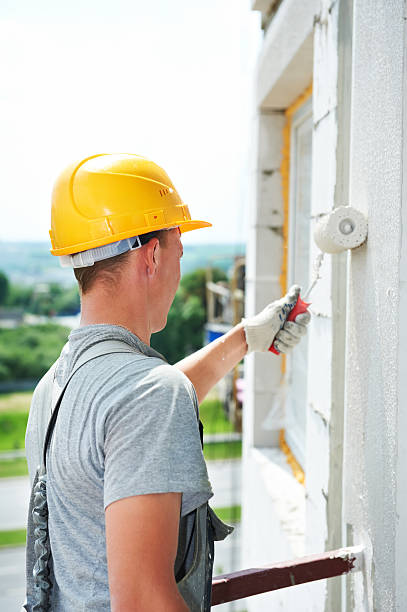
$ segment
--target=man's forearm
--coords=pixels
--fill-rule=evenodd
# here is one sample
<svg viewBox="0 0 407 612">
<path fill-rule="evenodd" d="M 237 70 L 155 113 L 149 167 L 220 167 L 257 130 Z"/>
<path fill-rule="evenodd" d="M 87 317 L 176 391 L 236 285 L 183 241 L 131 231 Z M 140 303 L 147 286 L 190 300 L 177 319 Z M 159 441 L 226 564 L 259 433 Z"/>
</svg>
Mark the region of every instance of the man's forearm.
<svg viewBox="0 0 407 612">
<path fill-rule="evenodd" d="M 183 372 L 191 381 L 195 388 L 200 403 L 213 386 L 235 366 L 240 362 L 247 352 L 247 346 L 245 334 L 242 323 L 240 323 L 224 335 L 176 364 L 174 365 Z"/>
<path fill-rule="evenodd" d="M 162 589 L 159 584 L 154 584 L 144 599 L 142 596 L 137 598 L 129 597 L 124 592 L 121 596 L 111 600 L 111 612 L 143 612 L 148 609 L 151 612 L 162 612 L 163 609 L 167 612 L 188 612 L 189 608 L 182 597 L 179 593 L 176 586 L 172 589 Z"/>
</svg>

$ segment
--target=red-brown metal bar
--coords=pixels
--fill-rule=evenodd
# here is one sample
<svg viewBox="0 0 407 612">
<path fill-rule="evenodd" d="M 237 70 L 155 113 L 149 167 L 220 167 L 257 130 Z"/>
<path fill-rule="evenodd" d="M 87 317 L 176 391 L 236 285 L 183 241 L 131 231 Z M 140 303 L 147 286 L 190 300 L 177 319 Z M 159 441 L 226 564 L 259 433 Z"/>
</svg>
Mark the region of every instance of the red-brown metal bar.
<svg viewBox="0 0 407 612">
<path fill-rule="evenodd" d="M 214 577 L 212 583 L 212 606 L 287 587 L 337 576 L 362 569 L 363 551 L 361 547 L 356 546 L 328 552 L 321 554 L 304 557 L 259 568 L 254 568 Z"/>
</svg>

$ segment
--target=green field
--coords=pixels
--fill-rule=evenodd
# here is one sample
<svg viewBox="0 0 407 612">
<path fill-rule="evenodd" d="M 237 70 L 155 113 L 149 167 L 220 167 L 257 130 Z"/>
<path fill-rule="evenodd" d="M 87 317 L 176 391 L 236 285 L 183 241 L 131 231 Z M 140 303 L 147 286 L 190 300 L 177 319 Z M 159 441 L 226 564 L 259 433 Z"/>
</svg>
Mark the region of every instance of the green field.
<svg viewBox="0 0 407 612">
<path fill-rule="evenodd" d="M 0 531 L 0 548 L 9 547 L 20 546 L 25 545 L 26 539 L 26 529 L 19 529 L 18 530 L 14 530 Z"/>
<path fill-rule="evenodd" d="M 233 459 L 240 458 L 242 453 L 242 445 L 241 441 L 234 441 L 230 442 L 223 442 L 206 444 L 204 450 L 205 459 L 209 461 L 212 460 Z M 18 458 L 14 459 L 6 459 L 0 460 L 0 478 L 5 477 L 13 477 L 27 475 L 28 473 L 27 466 L 25 458 Z"/>
<path fill-rule="evenodd" d="M 203 424 L 205 434 L 228 433 L 233 431 L 233 424 L 226 418 L 222 404 L 219 399 L 211 398 L 203 401 L 200 406 L 200 418 Z M 204 444 L 204 455 L 206 460 L 216 460 L 240 458 L 242 453 L 242 445 L 241 441 L 232 441 L 228 442 L 213 442 Z"/>
<path fill-rule="evenodd" d="M 226 523 L 230 523 L 234 524 L 241 521 L 241 505 L 235 505 L 233 506 L 217 508 L 213 508 L 215 512 L 220 519 Z"/>
<path fill-rule="evenodd" d="M 10 459 L 4 459 L 0 460 L 0 478 L 9 477 L 24 476 L 28 474 L 27 463 L 25 457 Z"/>
<path fill-rule="evenodd" d="M 232 441 L 230 442 L 217 442 L 206 444 L 204 446 L 204 455 L 205 459 L 209 461 L 211 460 L 232 459 L 241 458 L 242 454 L 242 441 Z"/>
<path fill-rule="evenodd" d="M 0 451 L 10 451 L 24 448 L 24 440 L 29 406 L 32 396 L 32 392 L 16 393 L 0 395 Z M 200 416 L 204 426 L 204 431 L 208 434 L 233 432 L 233 426 L 226 418 L 220 401 L 214 397 L 201 402 L 200 411 Z M 206 444 L 204 450 L 204 456 L 208 460 L 231 459 L 241 457 L 241 442 L 236 440 L 231 442 L 218 442 Z M 24 458 L 0 460 L 0 477 L 7 477 L 24 475 L 28 472 Z"/>
<path fill-rule="evenodd" d="M 28 412 L 32 396 L 32 392 L 5 393 L 0 395 L 0 451 L 11 451 L 19 449 L 24 449 L 25 441 L 25 434 Z M 4 459 L 0 460 L 0 478 L 9 477 L 24 476 L 28 474 L 26 459 L 22 457 L 11 459 Z"/>
<path fill-rule="evenodd" d="M 24 412 L 28 413 L 31 401 L 32 395 L 32 391 L 25 391 L 27 392 L 8 393 L 4 394 L 0 394 L 0 414 L 4 412 Z"/>
<path fill-rule="evenodd" d="M 32 392 L 20 392 L 0 395 L 0 450 L 10 450 L 24 448 L 24 438 L 27 418 L 32 395 Z M 233 432 L 233 426 L 227 419 L 224 413 L 221 402 L 215 398 L 211 398 L 203 401 L 200 407 L 200 417 L 204 426 L 204 433 L 209 434 Z"/>
<path fill-rule="evenodd" d="M 233 425 L 227 419 L 223 410 L 222 404 L 219 399 L 211 398 L 203 401 L 200 406 L 199 410 L 200 418 L 203 424 L 205 434 L 224 433 L 233 431 Z"/>
<path fill-rule="evenodd" d="M 28 416 L 28 412 L 15 410 L 17 411 L 7 411 L 0 412 L 0 451 L 23 449 L 25 444 L 25 434 Z"/>
</svg>

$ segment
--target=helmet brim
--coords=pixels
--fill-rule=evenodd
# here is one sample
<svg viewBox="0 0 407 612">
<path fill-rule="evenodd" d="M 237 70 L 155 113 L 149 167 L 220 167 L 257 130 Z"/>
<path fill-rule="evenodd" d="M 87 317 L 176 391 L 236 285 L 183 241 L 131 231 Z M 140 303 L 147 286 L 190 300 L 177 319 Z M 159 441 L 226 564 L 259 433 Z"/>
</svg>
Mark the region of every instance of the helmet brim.
<svg viewBox="0 0 407 612">
<path fill-rule="evenodd" d="M 183 233 L 197 229 L 203 228 L 206 227 L 212 227 L 212 224 L 208 222 L 197 220 L 189 220 L 191 221 L 186 221 L 179 224 L 179 226 L 181 233 Z"/>
<path fill-rule="evenodd" d="M 161 225 L 159 227 L 147 226 L 140 228 L 133 228 L 128 231 L 87 242 L 64 248 L 50 250 L 51 254 L 57 256 L 62 256 L 75 254 L 83 251 L 112 243 L 122 239 L 133 237 L 162 229 L 168 229 L 175 226 L 180 228 L 181 233 L 212 226 L 212 224 L 208 222 L 197 220 L 187 220 L 173 224 Z"/>
</svg>

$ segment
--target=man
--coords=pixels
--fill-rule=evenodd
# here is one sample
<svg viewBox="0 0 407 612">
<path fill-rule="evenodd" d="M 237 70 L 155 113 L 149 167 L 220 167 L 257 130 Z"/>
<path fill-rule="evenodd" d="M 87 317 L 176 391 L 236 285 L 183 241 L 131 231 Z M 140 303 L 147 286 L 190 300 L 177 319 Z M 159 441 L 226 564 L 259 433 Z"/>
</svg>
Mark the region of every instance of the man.
<svg viewBox="0 0 407 612">
<path fill-rule="evenodd" d="M 171 367 L 150 346 L 151 334 L 163 328 L 180 279 L 181 233 L 211 225 L 206 222 L 193 220 L 165 172 L 151 161 L 134 155 L 97 155 L 68 167 L 57 180 L 53 195 L 51 231 L 52 253 L 61 258 L 61 264 L 73 267 L 81 292 L 81 326 L 72 332 L 58 362 L 40 382 L 34 394 L 26 435 L 27 456 L 31 481 L 40 478 L 33 499 L 36 534 L 29 519 L 27 553 L 27 610 L 167 611 L 208 610 L 210 605 L 209 590 L 213 558 L 210 539 L 226 536 L 206 506 L 212 494 L 201 449 L 197 413 L 199 404 L 213 385 L 251 350 L 267 351 L 274 340 L 277 349 L 284 352 L 299 341 L 309 320 L 308 313 L 298 316 L 295 322 L 284 322 L 300 295 L 298 286 L 252 319 L 247 319 L 221 338 Z M 57 415 L 40 474 L 34 475 L 41 458 L 49 415 L 62 391 L 62 396 L 53 415 Z M 44 512 L 45 485 L 48 515 Z"/>
</svg>

